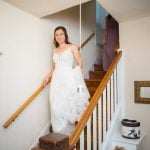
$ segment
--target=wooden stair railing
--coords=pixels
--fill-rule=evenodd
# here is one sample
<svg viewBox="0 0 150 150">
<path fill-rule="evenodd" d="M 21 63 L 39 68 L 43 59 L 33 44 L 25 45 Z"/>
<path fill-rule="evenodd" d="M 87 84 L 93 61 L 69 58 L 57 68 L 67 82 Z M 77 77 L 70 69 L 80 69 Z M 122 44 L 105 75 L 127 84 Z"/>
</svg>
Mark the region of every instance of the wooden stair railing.
<svg viewBox="0 0 150 150">
<path fill-rule="evenodd" d="M 81 48 L 85 46 L 83 45 L 85 45 L 89 42 L 87 41 L 91 41 L 90 40 L 95 34 L 96 33 L 92 33 L 81 45 L 82 46 L 78 48 Z"/>
<path fill-rule="evenodd" d="M 76 126 L 74 130 L 70 136 L 69 140 L 69 144 L 72 149 L 76 144 L 78 141 L 82 132 L 87 124 L 88 121 L 90 116 L 91 116 L 95 108 L 96 107 L 100 96 L 102 96 L 104 88 L 106 87 L 108 81 L 110 80 L 111 76 L 113 73 L 122 55 L 122 52 L 121 51 L 117 53 L 117 55 L 110 66 L 103 79 L 97 89 L 94 95 L 90 101 L 90 102 L 86 110 L 83 114 L 80 120 Z M 107 125 L 107 121 L 108 117 L 106 120 L 106 127 Z M 103 139 L 103 134 L 102 136 L 102 141 Z M 102 118 L 102 122 L 104 121 Z M 103 99 L 102 102 L 103 104 Z M 107 111 L 106 114 L 107 116 Z M 107 131 L 107 126 L 106 129 Z"/>
<path fill-rule="evenodd" d="M 6 128 L 21 114 L 22 111 L 23 113 L 23 111 L 35 98 L 44 88 L 44 87 L 42 84 L 32 95 L 32 96 L 25 101 L 25 102 L 13 115 L 4 123 L 3 127 Z"/>
<path fill-rule="evenodd" d="M 27 99 L 23 105 L 8 119 L 3 125 L 4 128 L 7 128 L 14 120 L 15 122 L 15 120 L 23 111 L 35 98 L 35 97 L 39 95 L 39 94 L 44 88 L 44 86 L 42 85 L 28 98 L 30 99 Z M 89 42 L 87 41 L 91 41 L 90 40 L 95 34 L 96 33 L 92 33 L 81 45 L 79 48 L 80 49 L 87 43 Z"/>
</svg>

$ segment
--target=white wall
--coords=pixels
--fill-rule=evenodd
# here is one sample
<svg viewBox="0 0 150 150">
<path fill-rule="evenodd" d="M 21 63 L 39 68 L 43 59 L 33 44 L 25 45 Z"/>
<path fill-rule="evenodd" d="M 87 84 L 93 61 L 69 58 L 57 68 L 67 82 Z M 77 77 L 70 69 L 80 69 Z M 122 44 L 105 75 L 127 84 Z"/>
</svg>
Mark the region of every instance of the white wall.
<svg viewBox="0 0 150 150">
<path fill-rule="evenodd" d="M 82 14 L 81 23 L 82 28 L 81 33 L 81 41 L 84 42 L 88 36 L 89 37 L 94 31 L 95 33 L 96 21 L 96 6 L 95 1 L 91 1 L 93 2 L 89 2 L 85 4 L 82 4 L 81 9 L 82 9 L 81 16 Z"/>
<path fill-rule="evenodd" d="M 48 88 L 45 89 L 35 100 L 7 129 L 3 128 L 4 123 L 31 95 L 36 89 L 40 86 L 44 76 L 47 72 L 50 66 L 51 46 L 50 26 L 46 22 L 42 20 L 32 16 L 0 0 L 0 52 L 4 53 L 0 58 L 0 150 L 27 150 L 33 142 L 35 138 L 46 125 L 48 122 L 50 117 L 49 113 L 48 96 Z"/>
<path fill-rule="evenodd" d="M 0 121 L 0 150 L 26 150 L 30 148 L 38 138 L 42 131 L 44 131 L 49 125 L 50 116 L 48 94 L 49 87 L 46 88 L 29 106 L 7 129 L 3 128 L 3 124 L 33 93 L 41 84 L 43 78 L 47 73 L 50 68 L 52 61 L 51 56 L 52 58 L 53 38 L 53 32 L 55 27 L 59 25 L 64 25 L 67 29 L 69 37 L 71 42 L 79 45 L 79 7 L 77 6 L 44 18 L 42 19 L 37 18 L 6 3 L 1 0 L 0 1 L 0 51 L 4 54 L 0 56 Z M 87 15 L 84 19 L 84 32 L 82 34 L 85 40 L 95 29 L 94 23 L 95 19 L 91 25 L 91 20 L 87 18 L 89 14 L 92 19 L 94 14 L 89 11 L 86 6 L 86 11 Z M 84 63 L 89 65 L 85 65 L 86 70 L 97 54 L 94 50 L 92 53 L 91 61 L 88 64 L 89 58 L 84 56 L 83 54 Z M 87 48 L 91 53 L 91 44 Z M 88 7 L 92 7 L 94 13 L 94 7 L 88 5 Z M 91 56 L 88 52 L 86 55 Z M 93 37 L 93 44 L 95 41 Z"/>
<path fill-rule="evenodd" d="M 147 136 L 146 137 L 146 142 L 144 150 L 149 150 L 150 145 L 149 140 L 150 142 L 150 122 L 148 114 L 150 114 L 150 105 L 148 104 L 138 104 L 134 103 L 134 81 L 139 80 L 150 80 L 150 28 L 150 17 L 123 23 L 120 24 L 120 47 L 124 49 L 123 53 L 124 61 L 124 95 L 125 109 L 124 114 L 125 112 L 125 118 L 134 119 L 136 119 L 141 122 L 141 126 L 145 131 Z"/>
<path fill-rule="evenodd" d="M 69 9 L 56 13 L 43 18 L 45 20 L 50 24 L 50 26 L 53 30 L 58 26 L 64 26 L 66 29 L 69 37 L 69 41 L 74 44 L 79 45 L 80 41 L 79 35 L 80 37 L 80 32 L 79 15 L 79 6 L 75 6 L 77 7 L 73 7 Z M 53 32 L 52 33 L 53 35 Z"/>
<path fill-rule="evenodd" d="M 71 11 L 69 10 L 64 13 L 60 13 L 56 15 L 59 18 L 55 19 L 55 17 L 48 20 L 47 18 L 41 19 L 37 18 L 14 7 L 0 0 L 0 52 L 4 53 L 0 58 L 0 125 L 0 150 L 25 150 L 30 149 L 30 147 L 41 133 L 42 130 L 49 125 L 50 114 L 49 111 L 48 87 L 44 90 L 16 120 L 6 129 L 3 128 L 3 124 L 33 93 L 41 84 L 44 77 L 47 73 L 50 68 L 52 62 L 51 57 L 52 57 L 53 39 L 53 31 L 56 26 L 61 25 L 65 25 L 68 29 L 69 36 L 72 43 L 79 43 L 79 39 L 77 35 L 79 32 L 78 28 L 79 24 L 77 20 L 79 20 L 78 16 L 79 12 L 76 12 L 77 8 Z"/>
<path fill-rule="evenodd" d="M 91 34 L 96 32 L 96 1 L 92 1 L 82 5 L 81 10 L 82 8 L 81 29 L 81 43 L 83 43 Z M 95 35 L 87 45 L 86 45 L 81 49 L 84 67 L 83 66 L 83 71 L 84 73 L 88 72 L 90 66 L 93 65 L 94 62 L 97 58 L 101 63 L 101 50 L 97 45 L 96 47 L 96 42 Z"/>
</svg>

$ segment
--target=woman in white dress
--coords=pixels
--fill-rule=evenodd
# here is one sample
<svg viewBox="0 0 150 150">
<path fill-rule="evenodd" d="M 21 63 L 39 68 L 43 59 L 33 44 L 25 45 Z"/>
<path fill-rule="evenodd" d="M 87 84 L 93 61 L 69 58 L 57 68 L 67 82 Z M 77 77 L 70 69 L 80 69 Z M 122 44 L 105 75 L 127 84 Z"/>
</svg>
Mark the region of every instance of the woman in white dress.
<svg viewBox="0 0 150 150">
<path fill-rule="evenodd" d="M 53 132 L 56 132 L 66 134 L 70 134 L 72 131 L 74 127 L 75 121 L 78 121 L 83 113 L 88 104 L 88 100 L 90 97 L 89 93 L 85 84 L 84 79 L 81 72 L 82 64 L 80 53 L 75 45 L 71 44 L 68 40 L 68 36 L 66 30 L 63 26 L 60 26 L 55 29 L 54 34 L 54 43 L 56 47 L 53 51 L 53 66 L 49 73 L 44 81 L 44 85 L 46 85 L 51 78 L 49 97 L 50 101 L 51 121 Z M 75 60 L 77 65 L 73 66 Z"/>
</svg>

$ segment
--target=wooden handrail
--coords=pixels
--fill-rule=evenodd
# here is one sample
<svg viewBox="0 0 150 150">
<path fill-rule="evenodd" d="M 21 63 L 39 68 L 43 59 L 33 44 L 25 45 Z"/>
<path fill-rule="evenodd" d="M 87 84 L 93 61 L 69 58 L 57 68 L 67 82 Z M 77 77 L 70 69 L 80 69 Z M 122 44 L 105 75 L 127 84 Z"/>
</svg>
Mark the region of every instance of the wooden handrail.
<svg viewBox="0 0 150 150">
<path fill-rule="evenodd" d="M 81 45 L 79 48 L 85 47 L 83 46 L 86 45 L 91 38 L 96 34 L 94 33 L 92 33 Z"/>
<path fill-rule="evenodd" d="M 70 134 L 69 143 L 70 147 L 73 147 L 77 142 L 79 138 L 82 131 L 86 125 L 88 120 L 92 113 L 94 109 L 98 102 L 99 98 L 102 94 L 104 89 L 107 84 L 107 83 L 111 76 L 122 55 L 122 52 L 121 51 L 117 53 L 117 55 L 110 66 L 107 72 L 102 81 L 98 87 L 94 95 L 90 101 L 90 102 L 86 110 L 83 114 L 81 118 L 71 135 Z"/>
<path fill-rule="evenodd" d="M 4 123 L 3 127 L 6 128 L 16 119 L 27 106 L 32 102 L 35 98 L 44 88 L 44 87 L 42 84 L 32 95 L 32 96 L 28 98 L 25 102 L 12 116 Z"/>
<path fill-rule="evenodd" d="M 8 119 L 4 124 L 3 127 L 6 128 L 16 119 L 27 106 L 32 102 L 35 98 L 44 88 L 44 86 L 42 85 L 32 94 L 32 96 L 28 98 L 30 99 L 27 99 L 23 105 Z M 96 33 L 92 33 L 81 45 L 79 48 L 82 48 L 95 34 Z M 49 81 L 50 83 L 50 80 Z"/>
</svg>

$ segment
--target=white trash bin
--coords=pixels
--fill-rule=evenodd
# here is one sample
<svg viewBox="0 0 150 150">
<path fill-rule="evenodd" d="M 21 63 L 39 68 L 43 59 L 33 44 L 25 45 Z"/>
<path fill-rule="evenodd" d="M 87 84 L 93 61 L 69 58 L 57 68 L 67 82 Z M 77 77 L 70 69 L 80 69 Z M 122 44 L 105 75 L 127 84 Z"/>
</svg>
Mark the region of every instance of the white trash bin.
<svg viewBox="0 0 150 150">
<path fill-rule="evenodd" d="M 122 136 L 125 138 L 132 139 L 136 139 L 140 138 L 140 122 L 136 121 L 137 120 L 122 119 L 121 122 Z"/>
</svg>

